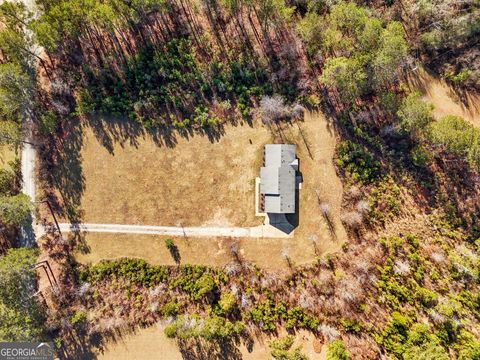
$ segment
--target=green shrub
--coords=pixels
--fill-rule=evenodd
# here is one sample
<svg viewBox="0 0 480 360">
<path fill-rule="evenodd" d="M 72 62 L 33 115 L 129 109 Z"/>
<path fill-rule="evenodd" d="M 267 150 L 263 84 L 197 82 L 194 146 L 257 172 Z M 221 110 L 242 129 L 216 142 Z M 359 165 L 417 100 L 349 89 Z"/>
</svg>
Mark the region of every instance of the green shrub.
<svg viewBox="0 0 480 360">
<path fill-rule="evenodd" d="M 168 302 L 163 306 L 161 311 L 163 316 L 168 317 L 173 317 L 178 315 L 179 311 L 179 306 L 177 303 L 173 302 Z"/>
<path fill-rule="evenodd" d="M 93 283 L 109 278 L 114 278 L 123 277 L 134 283 L 148 287 L 152 287 L 161 282 L 166 282 L 168 276 L 168 272 L 167 268 L 159 266 L 152 266 L 140 259 L 135 259 L 123 258 L 123 259 L 108 261 L 103 261 L 88 268 L 81 272 L 79 276 L 81 281 L 87 281 Z"/>
<path fill-rule="evenodd" d="M 87 316 L 86 312 L 82 311 L 76 311 L 70 318 L 70 323 L 75 326 L 76 325 L 85 323 L 87 320 Z"/>
<path fill-rule="evenodd" d="M 480 131 L 461 117 L 449 115 L 444 117 L 439 120 L 432 123 L 429 128 L 429 139 L 435 144 L 444 146 L 447 150 L 460 156 L 469 162 L 473 168 L 480 170 Z"/>
<path fill-rule="evenodd" d="M 308 360 L 308 357 L 301 352 L 301 346 L 291 349 L 294 341 L 294 337 L 290 335 L 283 338 L 278 339 L 274 340 L 270 343 L 271 354 L 274 359 L 281 360 Z"/>
<path fill-rule="evenodd" d="M 169 238 L 167 239 L 165 239 L 165 244 L 168 250 L 173 251 L 171 250 L 175 249 L 175 245 L 173 239 Z"/>
<path fill-rule="evenodd" d="M 380 166 L 379 162 L 375 160 L 372 154 L 368 150 L 357 143 L 348 140 L 342 142 L 338 145 L 336 162 L 338 166 L 345 170 L 346 173 L 351 177 L 353 181 L 366 182 L 370 182 L 378 178 L 380 174 Z"/>
<path fill-rule="evenodd" d="M 341 326 L 343 327 L 345 331 L 354 333 L 358 333 L 361 332 L 363 327 L 361 322 L 358 320 L 345 319 L 341 319 L 340 322 Z"/>
<path fill-rule="evenodd" d="M 231 322 L 219 316 L 213 315 L 205 318 L 201 318 L 197 316 L 180 316 L 171 323 L 165 327 L 164 331 L 167 337 L 172 338 L 188 339 L 189 338 L 203 338 L 209 341 L 219 339 L 224 339 L 242 334 L 244 330 L 244 326 L 242 322 Z"/>
<path fill-rule="evenodd" d="M 220 308 L 224 314 L 231 314 L 237 307 L 237 302 L 234 295 L 232 293 L 228 292 L 226 293 L 222 293 L 220 299 L 219 304 Z"/>
<path fill-rule="evenodd" d="M 400 119 L 401 125 L 404 130 L 415 135 L 421 134 L 426 127 L 433 121 L 432 113 L 433 107 L 431 104 L 424 102 L 421 98 L 421 94 L 417 92 L 413 92 L 404 99 L 397 114 Z"/>
<path fill-rule="evenodd" d="M 421 145 L 416 145 L 411 151 L 410 156 L 411 154 L 412 163 L 416 166 L 421 168 L 425 167 L 432 161 L 432 157 L 431 154 L 425 147 Z"/>
<path fill-rule="evenodd" d="M 40 130 L 44 135 L 48 135 L 52 134 L 55 130 L 58 124 L 59 120 L 56 114 L 52 111 L 48 111 L 41 115 Z"/>
<path fill-rule="evenodd" d="M 328 344 L 327 348 L 326 357 L 327 360 L 349 360 L 350 356 L 346 349 L 344 343 L 340 340 L 336 340 Z"/>
</svg>

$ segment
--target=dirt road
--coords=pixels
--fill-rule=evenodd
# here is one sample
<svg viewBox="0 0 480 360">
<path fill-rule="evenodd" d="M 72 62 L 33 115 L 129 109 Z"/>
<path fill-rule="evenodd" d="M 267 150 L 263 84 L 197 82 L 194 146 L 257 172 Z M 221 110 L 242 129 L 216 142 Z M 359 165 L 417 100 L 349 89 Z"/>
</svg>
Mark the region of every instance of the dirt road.
<svg viewBox="0 0 480 360">
<path fill-rule="evenodd" d="M 77 232 L 112 233 L 141 234 L 194 237 L 268 237 L 275 238 L 292 237 L 294 233 L 287 234 L 269 225 L 262 225 L 255 227 L 211 227 L 207 226 L 197 227 L 165 226 L 134 225 L 114 224 L 75 224 L 61 223 L 59 225 L 62 232 Z"/>
</svg>

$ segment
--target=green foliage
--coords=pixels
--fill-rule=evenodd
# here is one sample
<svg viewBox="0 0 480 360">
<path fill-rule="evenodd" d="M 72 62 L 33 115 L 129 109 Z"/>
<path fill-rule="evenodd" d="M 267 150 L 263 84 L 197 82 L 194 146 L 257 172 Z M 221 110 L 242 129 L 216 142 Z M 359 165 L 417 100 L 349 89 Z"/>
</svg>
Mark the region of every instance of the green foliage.
<svg viewBox="0 0 480 360">
<path fill-rule="evenodd" d="M 353 319 L 341 319 L 340 322 L 341 325 L 345 331 L 355 333 L 359 333 L 361 332 L 363 328 L 362 324 L 359 320 Z"/>
<path fill-rule="evenodd" d="M 174 317 L 178 315 L 179 311 L 179 307 L 178 303 L 174 302 L 168 302 L 163 306 L 161 311 L 163 316 L 168 317 Z"/>
<path fill-rule="evenodd" d="M 421 95 L 417 92 L 413 92 L 404 99 L 397 114 L 400 119 L 400 124 L 405 131 L 418 135 L 433 121 L 432 113 L 433 107 L 431 104 L 427 103 L 421 99 Z"/>
<path fill-rule="evenodd" d="M 457 74 L 446 74 L 446 78 L 456 84 L 463 84 L 467 82 L 471 79 L 472 75 L 471 71 L 467 69 L 463 69 Z"/>
<path fill-rule="evenodd" d="M 167 239 L 165 239 L 165 245 L 167 248 L 167 249 L 171 251 L 172 250 L 176 247 L 175 246 L 173 239 L 169 238 Z"/>
<path fill-rule="evenodd" d="M 471 165 L 473 167 L 480 170 L 480 130 L 474 127 L 462 118 L 455 116 L 446 116 L 438 121 L 432 123 L 429 129 L 429 139 L 436 144 L 444 146 L 447 150 L 457 154 L 465 158 Z"/>
<path fill-rule="evenodd" d="M 315 12 L 311 11 L 306 14 L 297 24 L 297 29 L 302 39 L 307 45 L 307 51 L 310 56 L 314 56 L 317 52 L 321 50 L 322 37 L 323 29 L 323 24 L 320 16 Z"/>
<path fill-rule="evenodd" d="M 341 101 L 346 104 L 350 104 L 357 98 L 375 89 L 385 88 L 394 82 L 398 75 L 399 69 L 406 58 L 408 53 L 408 48 L 403 29 L 401 24 L 395 21 L 387 23 L 385 28 L 380 20 L 365 8 L 357 6 L 354 2 L 341 2 L 335 3 L 331 8 L 329 14 L 322 17 L 313 12 L 308 12 L 298 25 L 299 32 L 307 47 L 308 54 L 313 55 L 322 50 L 326 53 L 336 55 L 326 60 L 321 80 L 328 86 L 336 89 Z"/>
<path fill-rule="evenodd" d="M 163 267 L 157 267 L 151 266 L 141 259 L 131 259 L 126 258 L 122 259 L 109 261 L 103 261 L 88 268 L 80 273 L 80 280 L 96 283 L 105 279 L 123 277 L 134 283 L 148 287 L 152 287 L 161 282 L 165 282 L 167 278 L 167 270 Z"/>
<path fill-rule="evenodd" d="M 220 308 L 224 314 L 230 314 L 236 310 L 238 306 L 235 296 L 231 293 L 230 292 L 226 292 L 221 294 L 219 304 Z"/>
<path fill-rule="evenodd" d="M 346 349 L 344 343 L 340 340 L 336 340 L 328 344 L 326 355 L 326 359 L 329 360 L 349 360 L 350 356 Z"/>
<path fill-rule="evenodd" d="M 354 181 L 356 181 L 368 183 L 378 178 L 380 174 L 380 164 L 375 160 L 373 156 L 366 148 L 355 142 L 347 140 L 342 142 L 338 145 L 337 156 L 336 162 L 338 166 L 345 170 Z"/>
<path fill-rule="evenodd" d="M 382 92 L 379 96 L 380 105 L 386 110 L 391 113 L 395 113 L 397 112 L 400 105 L 400 100 L 398 96 L 398 95 L 393 92 L 389 91 L 385 92 Z"/>
<path fill-rule="evenodd" d="M 200 318 L 197 316 L 179 316 L 171 323 L 165 327 L 164 331 L 167 337 L 172 338 L 186 339 L 191 338 L 203 338 L 207 340 L 213 340 L 224 339 L 242 334 L 244 330 L 244 325 L 240 322 L 231 322 L 219 316 L 214 315 L 204 318 Z"/>
<path fill-rule="evenodd" d="M 308 357 L 301 352 L 301 346 L 291 349 L 293 345 L 294 340 L 293 336 L 290 335 L 285 337 L 274 340 L 270 343 L 271 354 L 274 359 L 279 360 L 308 360 Z"/>
<path fill-rule="evenodd" d="M 242 59 L 230 62 L 227 66 L 221 63 L 213 63 L 208 72 L 202 71 L 192 49 L 191 41 L 182 38 L 171 40 L 160 50 L 152 46 L 141 48 L 136 56 L 130 59 L 120 74 L 107 67 L 99 73 L 88 67 L 84 68 L 86 82 L 79 93 L 78 112 L 87 114 L 95 112 L 117 115 L 126 115 L 148 126 L 169 123 L 182 130 L 188 126 L 210 127 L 218 124 L 223 120 L 209 113 L 207 106 L 216 94 L 222 100 L 235 99 L 238 108 L 245 117 L 250 115 L 251 98 L 259 96 L 272 89 L 266 80 L 266 75 L 260 66 L 254 68 Z M 169 115 L 165 118 L 163 110 Z"/>
<path fill-rule="evenodd" d="M 32 208 L 32 205 L 28 196 L 24 194 L 20 194 L 12 196 L 4 196 L 0 197 L 0 221 L 4 224 L 8 226 L 21 226 L 27 224 L 30 218 L 30 212 Z"/>
<path fill-rule="evenodd" d="M 328 86 L 336 89 L 342 101 L 348 104 L 352 102 L 361 95 L 363 94 L 367 78 L 367 76 L 360 62 L 354 58 L 338 57 L 327 59 L 322 75 L 320 80 Z"/>
<path fill-rule="evenodd" d="M 38 256 L 38 252 L 33 249 L 19 248 L 21 249 L 9 249 L 5 256 L 0 257 L 0 341 L 33 341 L 43 339 L 43 334 L 44 314 L 35 296 L 33 296 L 36 291 L 36 273 L 33 267 Z"/>
<path fill-rule="evenodd" d="M 32 78 L 24 71 L 20 65 L 12 63 L 5 63 L 0 65 L 0 115 L 3 120 L 8 120 L 17 122 L 21 121 L 24 109 L 28 100 L 29 94 L 28 93 L 32 86 Z"/>
<path fill-rule="evenodd" d="M 70 318 L 70 322 L 73 326 L 78 325 L 84 324 L 87 320 L 87 316 L 86 312 L 82 311 L 75 311 L 73 315 Z"/>
<path fill-rule="evenodd" d="M 411 151 L 410 156 L 411 154 L 412 163 L 416 166 L 422 168 L 427 166 L 432 160 L 432 156 L 431 154 L 424 146 L 420 145 L 416 145 Z"/>
<path fill-rule="evenodd" d="M 450 359 L 449 355 L 439 343 L 437 338 L 429 333 L 429 327 L 424 324 L 415 324 L 408 333 L 408 339 L 406 348 L 403 354 L 403 359 L 408 360 L 408 359 L 429 360 L 446 360 Z"/>
<path fill-rule="evenodd" d="M 458 360 L 480 360 L 480 342 L 474 335 L 469 333 L 466 331 L 461 331 L 459 338 L 459 353 Z"/>
<path fill-rule="evenodd" d="M 182 273 L 170 283 L 170 288 L 179 288 L 188 293 L 193 300 L 198 300 L 209 297 L 218 291 L 218 287 L 214 278 L 214 274 L 204 266 L 184 266 L 181 270 Z"/>
<path fill-rule="evenodd" d="M 401 357 L 405 350 L 405 344 L 408 339 L 408 330 L 411 324 L 409 319 L 398 312 L 393 312 L 391 315 L 391 319 L 388 325 L 384 328 L 382 332 L 374 336 L 377 342 L 382 346 L 388 351 L 401 358 Z"/>
<path fill-rule="evenodd" d="M 270 300 L 266 300 L 257 304 L 246 314 L 246 318 L 260 324 L 263 331 L 273 331 L 276 329 L 278 321 L 283 321 L 285 328 L 289 329 L 304 328 L 302 329 L 314 330 L 318 327 L 319 323 L 318 319 L 312 317 L 304 312 L 304 310 L 298 307 L 290 308 L 290 309 L 282 302 L 276 304 Z"/>
<path fill-rule="evenodd" d="M 19 193 L 20 187 L 20 162 L 18 159 L 13 161 L 9 162 L 9 167 L 0 169 L 0 196 L 12 196 Z"/>
<path fill-rule="evenodd" d="M 41 115 L 40 130 L 44 135 L 48 135 L 53 133 L 56 129 L 59 122 L 59 118 L 57 116 L 54 112 L 50 110 L 51 111 L 47 111 Z"/>
<path fill-rule="evenodd" d="M 400 214 L 401 210 L 402 198 L 400 189 L 393 179 L 385 178 L 380 181 L 376 182 L 369 195 L 368 200 L 370 205 L 370 209 L 366 216 L 366 220 L 371 224 L 384 225 L 387 219 Z"/>
<path fill-rule="evenodd" d="M 397 75 L 397 71 L 406 57 L 408 52 L 408 49 L 403 28 L 400 22 L 394 21 L 389 23 L 386 28 L 382 30 L 379 41 L 380 44 L 372 62 L 373 74 L 375 85 L 377 88 L 381 88 L 390 84 L 394 81 Z"/>
</svg>

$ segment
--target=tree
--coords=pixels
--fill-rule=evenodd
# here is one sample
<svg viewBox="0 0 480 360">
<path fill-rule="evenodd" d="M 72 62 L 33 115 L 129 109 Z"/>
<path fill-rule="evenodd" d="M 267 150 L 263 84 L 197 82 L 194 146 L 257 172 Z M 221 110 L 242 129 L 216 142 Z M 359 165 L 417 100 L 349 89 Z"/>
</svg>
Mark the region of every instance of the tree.
<svg viewBox="0 0 480 360">
<path fill-rule="evenodd" d="M 44 316 L 35 296 L 36 288 L 36 274 L 33 266 L 36 262 L 38 254 L 36 250 L 32 249 L 21 248 L 19 249 L 9 249 L 6 255 L 0 258 L 0 341 L 31 341 L 40 340 L 43 333 L 43 328 Z"/>
<path fill-rule="evenodd" d="M 462 118 L 457 116 L 450 115 L 442 118 L 439 121 L 433 122 L 429 128 L 429 137 L 432 142 L 438 145 L 444 146 L 449 151 L 461 155 L 475 168 L 480 170 L 480 130 L 474 127 Z"/>
<path fill-rule="evenodd" d="M 433 106 L 421 99 L 421 95 L 417 92 L 413 92 L 404 99 L 397 114 L 400 119 L 400 124 L 404 131 L 410 132 L 415 136 L 420 136 L 422 132 L 428 124 L 432 122 L 433 119 L 432 114 Z"/>
<path fill-rule="evenodd" d="M 310 56 L 312 56 L 320 50 L 323 42 L 323 31 L 325 30 L 325 26 L 322 17 L 315 12 L 309 12 L 297 23 L 297 29 L 302 39 L 306 44 L 307 50 Z"/>
<path fill-rule="evenodd" d="M 320 80 L 326 85 L 333 88 L 337 91 L 341 101 L 347 104 L 352 102 L 364 92 L 367 76 L 360 62 L 353 58 L 338 57 L 334 58 L 329 58 L 326 62 L 324 70 Z"/>
<path fill-rule="evenodd" d="M 326 357 L 327 360 L 349 360 L 350 356 L 346 349 L 344 343 L 340 340 L 336 340 L 328 344 L 327 350 Z"/>
<path fill-rule="evenodd" d="M 458 360 L 480 360 L 480 341 L 472 334 L 464 330 L 462 330 L 460 334 L 459 339 L 460 346 Z"/>
<path fill-rule="evenodd" d="M 373 68 L 374 84 L 377 88 L 381 88 L 395 80 L 398 74 L 398 70 L 403 62 L 404 63 L 408 53 L 408 49 L 403 28 L 399 22 L 390 22 L 384 30 L 382 30 L 380 38 L 380 46 L 374 56 L 372 67 Z"/>
<path fill-rule="evenodd" d="M 6 63 L 4 64 L 0 64 L 0 116 L 7 120 L 16 121 L 20 121 L 23 114 L 22 113 L 28 100 L 28 91 L 32 86 L 32 80 L 30 76 L 23 71 L 20 65 L 11 63 Z"/>
<path fill-rule="evenodd" d="M 10 226 L 20 226 L 25 225 L 28 221 L 30 216 L 31 206 L 30 198 L 24 194 L 19 194 L 14 196 L 6 196 L 0 197 L 0 221 L 4 224 Z"/>
<path fill-rule="evenodd" d="M 269 123 L 280 120 L 282 118 L 288 115 L 288 109 L 286 106 L 282 97 L 277 95 L 272 96 L 265 96 L 261 99 L 260 104 L 260 110 L 262 114 L 264 123 Z"/>
<path fill-rule="evenodd" d="M 403 354 L 403 359 L 434 360 L 448 360 L 449 358 L 448 354 L 442 346 L 441 346 L 438 338 L 430 333 L 430 328 L 427 324 L 419 323 L 415 323 L 408 332 L 408 339 L 405 352 Z"/>
<path fill-rule="evenodd" d="M 271 354 L 274 359 L 279 360 L 308 360 L 307 356 L 301 352 L 302 347 L 300 346 L 293 349 L 292 348 L 294 341 L 294 337 L 290 335 L 283 338 L 277 339 L 272 341 L 269 346 L 271 350 Z"/>
<path fill-rule="evenodd" d="M 237 303 L 234 295 L 230 292 L 224 292 L 226 293 L 222 293 L 219 301 L 219 305 L 222 310 L 225 314 L 229 314 L 233 312 L 237 307 Z"/>
<path fill-rule="evenodd" d="M 436 342 L 428 342 L 423 344 L 410 347 L 404 352 L 403 357 L 406 360 L 412 359 L 421 360 L 449 360 L 450 358 L 444 348 Z"/>
</svg>

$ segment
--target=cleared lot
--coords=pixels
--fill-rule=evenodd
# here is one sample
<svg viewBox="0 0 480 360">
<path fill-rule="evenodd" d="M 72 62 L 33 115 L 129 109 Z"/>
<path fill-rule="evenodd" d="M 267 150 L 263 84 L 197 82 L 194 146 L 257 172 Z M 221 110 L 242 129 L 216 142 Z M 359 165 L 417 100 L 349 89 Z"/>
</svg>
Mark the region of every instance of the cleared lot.
<svg viewBox="0 0 480 360">
<path fill-rule="evenodd" d="M 160 146 L 148 135 L 139 136 L 134 143 L 114 143 L 112 149 L 105 147 L 94 134 L 95 129 L 87 127 L 84 132 L 83 146 L 81 150 L 82 166 L 85 183 L 81 206 L 84 213 L 83 222 L 100 223 L 135 224 L 175 226 L 197 226 L 202 225 L 231 226 L 251 226 L 259 223 L 254 216 L 254 181 L 261 159 L 260 148 L 271 139 L 270 133 L 265 127 L 244 125 L 230 126 L 225 130 L 226 134 L 213 142 L 206 136 L 196 135 L 189 139 L 178 137 L 175 147 Z"/>
<path fill-rule="evenodd" d="M 220 141 L 213 143 L 204 138 L 194 138 L 187 142 L 179 142 L 175 148 L 159 148 L 155 145 L 146 143 L 137 148 L 130 146 L 116 148 L 113 155 L 109 154 L 90 133 L 82 150 L 86 183 L 84 199 L 85 220 L 118 223 L 141 223 L 163 225 L 255 226 L 263 220 L 254 216 L 254 179 L 258 174 L 264 143 L 272 141 L 272 131 L 258 124 L 252 128 L 244 126 L 227 128 Z M 322 114 L 307 114 L 304 123 L 285 125 L 280 129 L 273 128 L 274 139 L 297 144 L 297 152 L 304 181 L 299 193 L 300 199 L 299 224 L 292 238 L 280 239 L 263 239 L 249 238 L 239 239 L 238 248 L 244 259 L 265 268 L 288 268 L 287 256 L 294 264 L 302 264 L 314 260 L 316 256 L 338 249 L 346 239 L 346 233 L 339 219 L 343 191 L 341 182 L 336 174 L 332 159 L 335 145 L 335 131 Z M 86 263 L 125 256 L 140 257 L 154 264 L 174 264 L 173 259 L 165 247 L 165 237 L 146 235 L 118 234 L 92 234 L 84 236 L 89 253 L 78 254 L 78 261 Z M 232 240 L 225 238 L 190 238 L 178 237 L 174 239 L 179 249 L 182 263 L 224 265 L 232 261 L 228 248 Z M 138 171 L 138 165 L 129 163 L 143 158 L 153 161 L 158 157 L 164 162 L 181 163 L 181 167 L 169 164 L 158 170 L 157 177 L 152 181 L 155 171 L 145 164 L 146 171 Z M 173 173 L 187 174 L 182 168 L 193 168 L 211 178 L 218 179 L 214 185 L 208 186 L 202 181 L 206 176 L 191 175 L 189 182 L 180 180 L 176 182 L 168 177 Z M 333 230 L 328 226 L 319 208 L 319 199 L 330 207 Z M 109 172 L 117 179 L 110 187 L 118 189 L 114 191 L 107 186 Z M 102 160 L 87 164 L 86 160 L 99 153 Z M 210 156 L 196 154 L 193 148 L 202 148 Z M 135 191 L 129 188 L 146 188 L 135 198 Z M 162 200 L 171 196 L 170 207 Z M 186 154 L 197 157 L 191 161 Z M 112 162 L 119 162 L 116 167 Z"/>
</svg>

